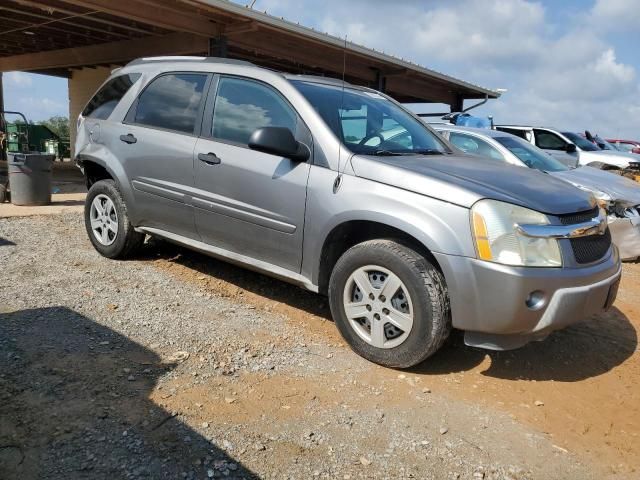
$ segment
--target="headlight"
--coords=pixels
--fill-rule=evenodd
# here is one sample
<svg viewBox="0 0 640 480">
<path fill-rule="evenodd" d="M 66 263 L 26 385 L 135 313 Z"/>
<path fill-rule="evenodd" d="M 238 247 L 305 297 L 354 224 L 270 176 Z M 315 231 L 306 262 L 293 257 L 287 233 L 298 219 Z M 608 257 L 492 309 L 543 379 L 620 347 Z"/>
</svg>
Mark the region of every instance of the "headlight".
<svg viewBox="0 0 640 480">
<path fill-rule="evenodd" d="M 558 241 L 553 239 L 525 237 L 516 231 L 516 225 L 545 225 L 549 224 L 548 218 L 539 212 L 511 204 L 493 200 L 481 200 L 474 205 L 471 210 L 473 231 L 477 252 L 479 259 L 507 265 L 545 267 L 557 267 L 562 266 L 562 261 Z"/>
</svg>

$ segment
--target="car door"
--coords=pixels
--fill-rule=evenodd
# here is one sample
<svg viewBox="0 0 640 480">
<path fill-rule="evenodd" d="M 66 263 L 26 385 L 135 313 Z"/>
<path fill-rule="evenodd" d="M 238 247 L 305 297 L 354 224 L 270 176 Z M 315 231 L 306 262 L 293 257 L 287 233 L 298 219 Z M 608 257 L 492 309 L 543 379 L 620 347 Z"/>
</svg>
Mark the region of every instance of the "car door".
<svg viewBox="0 0 640 480">
<path fill-rule="evenodd" d="M 136 211 L 140 225 L 160 229 L 191 238 L 198 238 L 189 194 L 193 186 L 193 154 L 204 108 L 204 93 L 212 75 L 204 73 L 171 72 L 161 74 L 149 83 L 132 105 L 114 141 L 118 144 L 116 154 L 120 160 L 132 185 Z"/>
<path fill-rule="evenodd" d="M 195 188 L 193 199 L 196 226 L 203 241 L 217 247 L 293 271 L 298 272 L 301 266 L 307 187 L 310 164 L 248 149 L 249 136 L 258 128 L 269 126 L 288 127 L 297 138 L 312 149 L 311 134 L 294 109 L 280 93 L 267 84 L 248 78 L 221 75 L 212 84 L 203 125 L 203 136 L 198 139 L 194 155 Z"/>
</svg>

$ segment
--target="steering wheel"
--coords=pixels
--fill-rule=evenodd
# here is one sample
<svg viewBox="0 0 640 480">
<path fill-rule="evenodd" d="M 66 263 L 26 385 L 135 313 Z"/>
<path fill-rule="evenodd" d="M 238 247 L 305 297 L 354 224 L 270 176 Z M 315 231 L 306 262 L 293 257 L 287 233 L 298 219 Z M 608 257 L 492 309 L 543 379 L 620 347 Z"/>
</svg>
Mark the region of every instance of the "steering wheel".
<svg viewBox="0 0 640 480">
<path fill-rule="evenodd" d="M 364 145 L 370 140 L 376 137 L 380 138 L 380 144 L 382 144 L 385 140 L 381 133 L 375 133 L 364 137 L 359 143 L 360 146 Z"/>
</svg>

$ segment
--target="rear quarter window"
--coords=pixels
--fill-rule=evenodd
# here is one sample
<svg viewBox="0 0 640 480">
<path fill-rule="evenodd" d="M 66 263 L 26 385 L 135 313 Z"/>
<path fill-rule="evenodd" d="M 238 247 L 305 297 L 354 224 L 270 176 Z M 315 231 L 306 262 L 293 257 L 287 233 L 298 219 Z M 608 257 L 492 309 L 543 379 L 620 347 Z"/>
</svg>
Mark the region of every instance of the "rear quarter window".
<svg viewBox="0 0 640 480">
<path fill-rule="evenodd" d="M 82 112 L 82 116 L 89 118 L 100 119 L 104 120 L 108 118 L 116 107 L 122 98 L 132 86 L 141 76 L 138 72 L 115 77 L 107 82 L 93 97 Z"/>
</svg>

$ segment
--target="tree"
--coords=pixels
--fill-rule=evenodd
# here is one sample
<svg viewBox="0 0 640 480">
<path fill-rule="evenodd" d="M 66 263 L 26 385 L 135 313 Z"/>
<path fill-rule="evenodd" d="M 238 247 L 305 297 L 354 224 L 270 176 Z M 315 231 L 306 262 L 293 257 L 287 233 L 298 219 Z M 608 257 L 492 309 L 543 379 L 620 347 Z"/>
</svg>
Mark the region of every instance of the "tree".
<svg viewBox="0 0 640 480">
<path fill-rule="evenodd" d="M 69 121 L 68 117 L 59 116 L 55 116 L 46 120 L 38 122 L 40 124 L 46 126 L 59 136 L 62 139 L 70 138 Z"/>
</svg>

